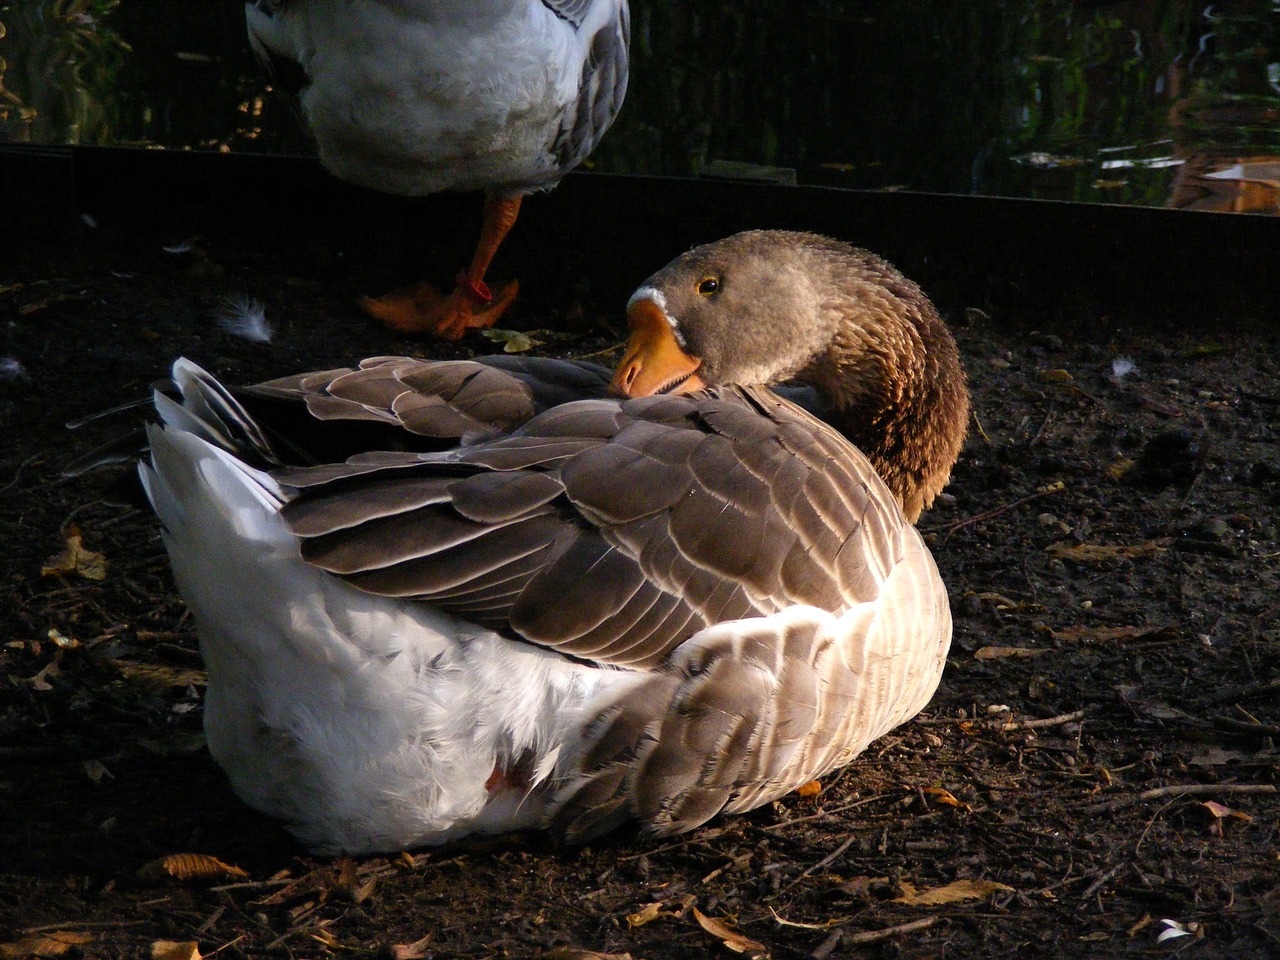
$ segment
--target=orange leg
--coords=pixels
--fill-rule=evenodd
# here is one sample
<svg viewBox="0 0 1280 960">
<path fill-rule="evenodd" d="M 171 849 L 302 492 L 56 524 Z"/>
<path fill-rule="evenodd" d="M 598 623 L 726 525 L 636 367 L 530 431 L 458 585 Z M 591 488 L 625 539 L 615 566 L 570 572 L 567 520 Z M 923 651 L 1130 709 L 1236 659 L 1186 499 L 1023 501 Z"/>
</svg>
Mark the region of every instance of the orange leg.
<svg viewBox="0 0 1280 960">
<path fill-rule="evenodd" d="M 456 289 L 446 296 L 428 283 L 419 283 L 376 298 L 363 298 L 359 304 L 364 311 L 393 329 L 410 333 L 429 333 L 450 340 L 460 339 L 469 329 L 491 327 L 514 299 L 518 291 L 518 283 L 513 280 L 500 285 L 492 292 L 483 280 L 496 252 L 517 218 L 522 199 L 520 195 L 500 194 L 490 191 L 485 194 L 484 214 L 481 235 L 470 265 L 458 274 Z"/>
</svg>

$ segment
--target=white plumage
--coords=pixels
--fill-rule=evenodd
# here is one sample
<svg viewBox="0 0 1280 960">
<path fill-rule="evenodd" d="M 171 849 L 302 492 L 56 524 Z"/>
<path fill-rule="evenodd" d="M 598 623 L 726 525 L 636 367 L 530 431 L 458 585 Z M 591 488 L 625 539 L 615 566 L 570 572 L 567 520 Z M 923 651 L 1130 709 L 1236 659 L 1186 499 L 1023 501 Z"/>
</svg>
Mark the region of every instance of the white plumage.
<svg viewBox="0 0 1280 960">
<path fill-rule="evenodd" d="M 628 74 L 629 11 L 626 0 L 255 0 L 245 7 L 250 42 L 262 59 L 276 67 L 281 84 L 294 75 L 302 113 L 317 142 L 321 161 L 336 177 L 393 195 L 424 195 L 446 190 L 486 190 L 486 212 L 480 240 L 454 297 L 446 298 L 424 284 L 364 303 L 365 310 L 399 330 L 431 332 L 455 340 L 472 327 L 490 326 L 515 296 L 514 284 L 492 293 L 484 282 L 490 261 L 516 218 L 523 195 L 550 188 L 588 156 L 615 118 L 625 96 Z"/>
<path fill-rule="evenodd" d="M 900 505 L 917 512 L 945 482 L 965 428 L 967 396 L 951 338 L 915 285 L 862 251 L 802 234 L 753 233 L 697 249 L 653 276 L 631 304 L 632 346 L 612 382 L 634 398 L 607 396 L 608 372 L 588 364 L 503 358 L 444 363 L 392 357 L 231 391 L 185 359 L 174 364 L 172 388 L 159 392 L 141 479 L 160 519 L 178 587 L 195 615 L 209 677 L 204 716 L 210 750 L 244 801 L 281 819 L 308 847 L 328 853 L 392 850 L 523 828 L 545 828 L 578 843 L 633 819 L 655 835 L 688 830 L 718 813 L 750 810 L 846 763 L 873 740 L 922 709 L 938 685 L 952 631 L 946 592 L 930 555 Z M 885 453 L 868 434 L 866 457 L 831 427 L 762 387 L 715 386 L 734 372 L 811 349 L 815 388 L 857 411 L 862 394 L 889 404 L 869 417 L 900 461 L 875 470 Z M 875 376 L 855 360 L 869 343 L 912 350 Z M 840 391 L 823 379 L 831 370 L 857 370 Z M 923 396 L 939 408 L 894 423 Z M 718 298 L 697 292 L 715 275 Z"/>
</svg>

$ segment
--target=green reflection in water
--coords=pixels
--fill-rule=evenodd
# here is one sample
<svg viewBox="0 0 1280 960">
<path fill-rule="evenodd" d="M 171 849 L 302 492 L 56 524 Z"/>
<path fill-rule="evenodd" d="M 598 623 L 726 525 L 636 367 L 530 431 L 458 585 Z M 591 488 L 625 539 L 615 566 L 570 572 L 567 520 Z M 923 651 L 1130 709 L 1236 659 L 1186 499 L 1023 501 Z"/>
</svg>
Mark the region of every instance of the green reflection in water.
<svg viewBox="0 0 1280 960">
<path fill-rule="evenodd" d="M 1280 146 L 1280 0 L 1237 0 L 1205 6 L 1206 0 L 1004 0 L 998 3 L 958 3 L 953 0 L 817 0 L 789 4 L 759 0 L 633 0 L 633 70 L 623 115 L 590 162 L 595 170 L 695 176 L 729 160 L 794 170 L 799 182 L 871 189 L 910 189 L 1156 205 L 1242 206 L 1240 182 L 1204 180 L 1200 175 L 1238 161 L 1276 159 Z M 0 138 L 46 143 L 118 143 L 242 151 L 305 152 L 310 144 L 282 98 L 265 95 L 266 85 L 243 40 L 242 0 L 190 4 L 158 0 L 0 0 Z"/>
</svg>

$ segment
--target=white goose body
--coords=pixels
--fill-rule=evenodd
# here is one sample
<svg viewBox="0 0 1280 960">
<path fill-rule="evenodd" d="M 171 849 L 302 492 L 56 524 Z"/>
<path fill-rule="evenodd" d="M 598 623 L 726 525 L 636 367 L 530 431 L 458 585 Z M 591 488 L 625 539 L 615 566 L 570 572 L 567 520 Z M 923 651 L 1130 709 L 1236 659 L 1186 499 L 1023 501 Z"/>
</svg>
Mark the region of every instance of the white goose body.
<svg viewBox="0 0 1280 960">
<path fill-rule="evenodd" d="M 262 56 L 296 62 L 307 79 L 299 94 L 303 114 L 316 139 L 324 165 L 342 179 L 385 192 L 417 196 L 451 189 L 493 188 L 519 193 L 550 187 L 587 156 L 613 120 L 626 92 L 628 13 L 626 0 L 257 0 L 245 8 L 250 39 Z"/>
<path fill-rule="evenodd" d="M 642 331 L 654 311 L 633 304 L 634 346 L 613 381 L 636 399 L 606 396 L 607 373 L 582 363 L 505 360 L 445 363 L 391 357 L 231 392 L 186 360 L 174 365 L 175 399 L 159 394 L 143 484 L 160 518 L 177 583 L 195 616 L 209 673 L 205 720 L 210 750 L 244 801 L 279 818 L 312 850 L 357 853 L 444 843 L 471 834 L 539 827 L 578 843 L 632 820 L 655 835 L 688 830 L 718 813 L 750 810 L 848 762 L 876 738 L 924 708 L 941 676 L 952 630 L 946 592 L 927 548 L 870 462 L 832 429 L 763 387 L 716 386 L 682 395 L 657 394 Z M 677 288 L 725 253 L 721 284 L 758 303 L 749 266 L 787 255 L 831 259 L 808 235 L 759 233 L 710 245 L 703 263 L 676 261 L 641 288 L 666 293 L 668 316 L 695 345 L 709 322 L 681 309 Z M 952 343 L 933 316 L 928 328 L 949 375 L 945 462 L 930 465 L 924 502 L 945 480 L 961 438 L 968 404 Z M 285 435 L 272 419 L 283 403 L 307 410 L 317 430 Z M 794 323 L 816 326 L 797 291 Z M 711 348 L 698 376 L 717 374 Z M 349 427 L 370 433 L 355 449 Z M 836 244 L 835 254 L 866 256 Z"/>
</svg>

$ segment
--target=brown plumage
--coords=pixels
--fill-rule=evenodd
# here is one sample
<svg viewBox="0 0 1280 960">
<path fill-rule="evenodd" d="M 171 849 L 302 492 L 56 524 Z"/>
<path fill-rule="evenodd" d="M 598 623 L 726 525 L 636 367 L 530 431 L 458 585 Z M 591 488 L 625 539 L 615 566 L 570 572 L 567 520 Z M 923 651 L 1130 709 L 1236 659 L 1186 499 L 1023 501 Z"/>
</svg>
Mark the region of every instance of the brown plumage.
<svg viewBox="0 0 1280 960">
<path fill-rule="evenodd" d="M 951 635 L 946 593 L 922 540 L 909 523 L 944 485 L 963 438 L 969 401 L 953 340 L 920 290 L 878 258 L 838 242 L 797 233 L 751 232 L 690 251 L 645 281 L 628 305 L 633 341 L 615 374 L 589 364 L 504 358 L 448 363 L 392 357 L 229 392 L 189 364 L 175 367 L 183 409 L 160 403 L 167 426 L 153 432 L 154 465 L 144 470 L 179 576 L 202 628 L 212 691 L 250 682 L 259 715 L 325 714 L 344 736 L 368 720 L 343 720 L 346 700 L 281 710 L 271 698 L 327 696 L 292 679 L 317 664 L 355 663 L 362 682 L 384 682 L 388 704 L 433 702 L 432 717 L 479 710 L 463 740 L 388 714 L 409 739 L 393 749 L 361 743 L 359 780 L 377 799 L 352 806 L 333 786 L 343 757 L 298 747 L 294 779 L 264 785 L 259 754 L 305 735 L 292 727 L 262 743 L 248 720 L 212 715 L 211 746 L 246 800 L 285 818 L 308 843 L 321 850 L 388 849 L 533 824 L 580 842 L 633 818 L 654 834 L 687 830 L 717 813 L 749 810 L 845 763 L 873 739 L 920 710 L 936 688 Z M 169 480 L 167 438 L 180 431 L 199 436 L 278 504 L 260 521 L 271 536 L 293 544 L 307 588 L 279 602 L 322 605 L 325 629 L 258 623 L 200 576 L 182 574 L 197 549 L 242 550 L 244 511 L 234 514 L 235 534 L 188 546 L 178 532 L 192 492 Z M 387 639 L 340 632 L 371 604 L 386 618 L 444 617 L 457 639 L 415 638 L 407 620 Z M 769 388 L 793 376 L 809 382 L 826 417 L 862 447 Z M 403 769 L 418 748 L 433 759 L 455 750 L 468 775 L 425 768 Z M 408 681 L 376 678 L 405 662 L 421 663 Z M 273 631 L 287 638 L 242 662 Z M 466 799 L 423 799 L 454 789 Z"/>
</svg>

